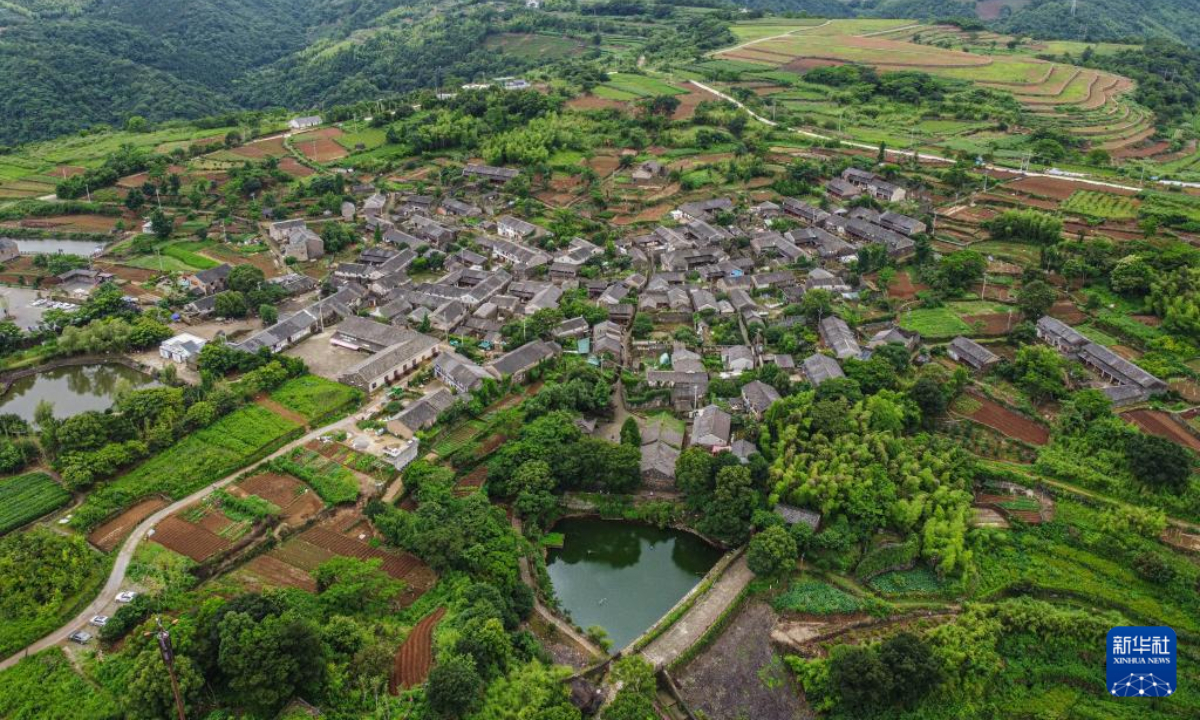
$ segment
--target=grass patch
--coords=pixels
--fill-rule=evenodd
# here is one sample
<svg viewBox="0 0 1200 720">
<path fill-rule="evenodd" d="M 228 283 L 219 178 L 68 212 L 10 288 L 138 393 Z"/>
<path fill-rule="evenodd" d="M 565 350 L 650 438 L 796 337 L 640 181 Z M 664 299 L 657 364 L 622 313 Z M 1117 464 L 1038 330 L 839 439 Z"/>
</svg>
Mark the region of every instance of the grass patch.
<svg viewBox="0 0 1200 720">
<path fill-rule="evenodd" d="M 1137 217 L 1138 211 L 1138 203 L 1133 198 L 1106 193 L 1087 191 L 1075 191 L 1061 207 L 1064 211 L 1101 219 L 1131 219 Z"/>
<path fill-rule="evenodd" d="M 944 584 L 931 569 L 922 566 L 911 570 L 890 572 L 882 574 L 871 580 L 868 584 L 871 588 L 885 595 L 933 594 L 938 593 L 943 589 Z"/>
<path fill-rule="evenodd" d="M 0 673 L 0 718 L 54 718 L 58 720 L 106 720 L 122 716 L 115 702 L 108 693 L 98 689 L 77 673 L 61 648 L 55 647 L 23 660 L 14 666 Z"/>
<path fill-rule="evenodd" d="M 782 612 L 793 612 L 820 615 L 847 614 L 861 612 L 870 612 L 874 614 L 884 609 L 884 604 L 869 598 L 865 599 L 857 597 L 824 582 L 810 579 L 800 579 L 792 582 L 788 590 L 776 597 L 772 604 L 775 610 Z"/>
<path fill-rule="evenodd" d="M 640 97 L 650 97 L 664 95 L 673 95 L 684 94 L 683 90 L 659 79 L 643 75 L 623 74 L 614 74 L 609 81 L 600 87 L 611 88 L 635 98 Z"/>
<path fill-rule="evenodd" d="M 899 326 L 908 331 L 918 332 L 924 337 L 932 339 L 945 339 L 972 333 L 972 328 L 965 322 L 951 308 L 923 308 L 904 313 L 899 322 Z"/>
<path fill-rule="evenodd" d="M 362 393 L 357 389 L 313 375 L 305 375 L 286 382 L 269 395 L 272 400 L 302 415 L 311 422 L 343 412 L 361 401 Z"/>
</svg>

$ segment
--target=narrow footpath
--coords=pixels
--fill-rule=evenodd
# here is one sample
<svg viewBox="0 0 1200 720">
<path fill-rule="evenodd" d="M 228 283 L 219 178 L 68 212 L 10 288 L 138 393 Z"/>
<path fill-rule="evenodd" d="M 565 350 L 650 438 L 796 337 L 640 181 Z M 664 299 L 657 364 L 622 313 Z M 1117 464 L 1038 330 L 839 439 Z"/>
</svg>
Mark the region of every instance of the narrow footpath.
<svg viewBox="0 0 1200 720">
<path fill-rule="evenodd" d="M 116 595 L 122 590 L 130 563 L 140 542 L 146 538 L 149 531 L 170 515 L 202 500 L 215 491 L 234 482 L 250 468 L 280 457 L 309 442 L 347 425 L 353 430 L 354 419 L 365 411 L 360 409 L 349 416 L 315 430 L 287 444 L 254 465 L 243 467 L 218 481 L 154 513 L 136 526 L 119 550 L 107 581 L 96 598 L 71 620 L 58 629 L 0 662 L 0 671 L 14 665 L 27 655 L 32 655 L 64 642 L 73 631 L 86 627 L 93 616 L 104 614 L 111 615 L 116 605 Z"/>
<path fill-rule="evenodd" d="M 641 655 L 658 670 L 668 666 L 680 657 L 714 626 L 754 577 L 747 564 L 745 552 L 735 560 L 705 594 L 680 618 L 669 628 L 641 651 Z"/>
</svg>

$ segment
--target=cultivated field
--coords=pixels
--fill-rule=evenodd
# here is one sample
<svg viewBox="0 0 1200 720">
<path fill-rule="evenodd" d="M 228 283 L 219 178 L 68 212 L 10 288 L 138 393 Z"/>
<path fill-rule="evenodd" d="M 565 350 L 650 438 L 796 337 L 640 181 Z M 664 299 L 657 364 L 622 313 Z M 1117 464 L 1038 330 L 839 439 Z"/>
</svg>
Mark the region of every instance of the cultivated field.
<svg viewBox="0 0 1200 720">
<path fill-rule="evenodd" d="M 1049 440 L 1050 435 L 1048 429 L 1028 418 L 988 398 L 974 393 L 964 396 L 964 415 L 979 423 L 992 428 L 1009 437 L 1035 445 L 1045 445 Z"/>
<path fill-rule="evenodd" d="M 167 501 L 161 498 L 149 498 L 138 503 L 98 527 L 88 535 L 88 541 L 104 552 L 109 552 L 116 548 L 127 535 L 140 523 L 146 518 L 168 505 Z"/>
<path fill-rule="evenodd" d="M 389 686 L 391 694 L 396 695 L 400 689 L 408 689 L 422 684 L 428 676 L 433 664 L 433 651 L 432 646 L 433 632 L 447 610 L 443 606 L 420 620 L 412 629 L 396 653 L 393 670 Z"/>
<path fill-rule="evenodd" d="M 0 479 L 0 535 L 34 520 L 64 505 L 70 498 L 70 494 L 46 473 L 31 473 L 12 477 Z"/>
<path fill-rule="evenodd" d="M 150 539 L 177 553 L 184 555 L 197 562 L 203 562 L 230 547 L 231 543 L 216 533 L 200 525 L 189 522 L 175 515 L 166 518 L 155 527 Z"/>
<path fill-rule="evenodd" d="M 1120 415 L 1125 419 L 1133 423 L 1146 433 L 1158 436 L 1176 443 L 1195 452 L 1200 452 L 1200 440 L 1169 415 L 1161 411 L 1151 410 L 1136 410 Z"/>
</svg>

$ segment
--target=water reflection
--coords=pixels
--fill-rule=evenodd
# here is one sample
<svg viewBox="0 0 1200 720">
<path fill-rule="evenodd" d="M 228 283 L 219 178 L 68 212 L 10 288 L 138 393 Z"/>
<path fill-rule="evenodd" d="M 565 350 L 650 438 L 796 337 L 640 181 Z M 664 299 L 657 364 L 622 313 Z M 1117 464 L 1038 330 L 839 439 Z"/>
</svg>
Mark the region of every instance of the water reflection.
<svg viewBox="0 0 1200 720">
<path fill-rule="evenodd" d="M 72 416 L 90 410 L 105 410 L 113 404 L 113 395 L 119 383 L 124 380 L 136 388 L 156 384 L 151 377 L 122 365 L 92 365 L 88 366 L 72 366 L 53 369 L 15 381 L 8 392 L 0 398 L 0 413 L 14 413 L 32 423 L 37 404 L 45 399 L 53 403 L 56 416 L 60 418 Z"/>
<path fill-rule="evenodd" d="M 721 553 L 690 533 L 623 522 L 592 519 L 566 519 L 553 528 L 565 536 L 563 548 L 549 551 L 547 568 L 557 596 L 576 624 L 585 629 L 596 624 L 605 628 L 613 642 L 613 651 L 621 649 L 652 625 L 695 585 L 719 559 Z"/>
</svg>

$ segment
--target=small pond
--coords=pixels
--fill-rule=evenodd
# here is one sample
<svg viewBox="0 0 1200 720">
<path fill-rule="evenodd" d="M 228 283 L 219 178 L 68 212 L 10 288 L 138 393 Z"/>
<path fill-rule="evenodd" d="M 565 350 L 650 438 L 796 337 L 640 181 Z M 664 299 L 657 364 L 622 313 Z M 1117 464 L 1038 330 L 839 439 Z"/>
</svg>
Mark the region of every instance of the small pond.
<svg viewBox="0 0 1200 720">
<path fill-rule="evenodd" d="M 611 638 L 613 652 L 622 649 L 653 625 L 696 585 L 721 557 L 722 552 L 689 533 L 627 522 L 585 518 L 573 518 L 560 521 L 553 530 L 564 534 L 564 547 L 548 552 L 547 567 L 557 597 L 576 625 L 584 629 L 596 625 L 603 627 Z"/>
<path fill-rule="evenodd" d="M 126 380 L 136 388 L 157 384 L 152 377 L 122 365 L 114 364 L 97 364 L 61 367 L 16 380 L 7 393 L 0 397 L 0 414 L 13 413 L 32 423 L 37 404 L 44 399 L 53 403 L 56 417 L 63 418 L 91 410 L 104 411 L 114 403 L 114 392 L 120 380 Z"/>
</svg>

